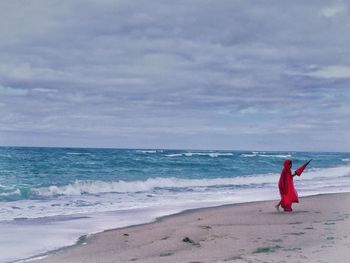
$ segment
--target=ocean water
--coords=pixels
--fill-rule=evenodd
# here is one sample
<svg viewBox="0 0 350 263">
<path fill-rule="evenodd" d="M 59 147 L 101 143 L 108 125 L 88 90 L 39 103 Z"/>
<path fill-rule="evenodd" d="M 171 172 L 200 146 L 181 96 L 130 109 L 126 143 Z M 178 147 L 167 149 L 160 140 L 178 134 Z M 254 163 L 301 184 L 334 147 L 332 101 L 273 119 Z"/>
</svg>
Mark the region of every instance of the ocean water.
<svg viewBox="0 0 350 263">
<path fill-rule="evenodd" d="M 284 159 L 292 159 L 294 169 L 310 159 L 314 159 L 301 177 L 295 179 L 295 184 L 300 196 L 324 193 L 350 192 L 350 153 L 304 152 L 225 151 L 117 149 L 39 148 L 0 147 L 0 262 L 9 262 L 29 257 L 75 243 L 81 235 L 97 232 L 110 228 L 120 227 L 152 221 L 157 217 L 178 212 L 186 209 L 232 203 L 277 199 L 279 195 L 277 184 Z"/>
</svg>

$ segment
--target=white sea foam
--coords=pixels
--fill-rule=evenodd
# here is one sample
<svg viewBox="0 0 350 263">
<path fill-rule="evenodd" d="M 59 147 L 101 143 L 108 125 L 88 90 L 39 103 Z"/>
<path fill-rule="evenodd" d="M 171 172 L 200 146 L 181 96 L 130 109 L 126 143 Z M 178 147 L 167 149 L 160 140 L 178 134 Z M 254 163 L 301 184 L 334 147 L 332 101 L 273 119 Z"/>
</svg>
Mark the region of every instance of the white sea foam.
<svg viewBox="0 0 350 263">
<path fill-rule="evenodd" d="M 199 202 L 203 200 L 222 201 L 222 196 L 230 196 L 239 195 L 244 191 L 248 191 L 254 196 L 258 195 L 262 190 L 267 191 L 271 194 L 275 193 L 278 197 L 277 183 L 279 178 L 279 173 L 255 175 L 228 178 L 198 179 L 184 179 L 172 177 L 164 178 L 153 178 L 143 181 L 116 181 L 112 182 L 92 181 L 79 181 L 63 186 L 54 185 L 46 187 L 31 189 L 31 194 L 40 198 L 36 200 L 21 200 L 10 202 L 5 202 L 0 210 L 0 221 L 18 217 L 28 217 L 33 218 L 37 217 L 103 211 L 113 211 L 135 207 L 147 207 L 156 203 L 163 204 L 169 204 L 174 201 L 180 204 L 189 201 Z M 304 193 L 323 193 L 350 190 L 350 165 L 330 168 L 309 169 L 300 176 L 295 178 L 297 189 Z M 17 189 L 11 192 L 1 193 L 5 195 L 21 194 Z M 241 197 L 240 202 L 248 201 Z"/>
<path fill-rule="evenodd" d="M 179 157 L 184 155 L 181 153 L 179 154 L 169 154 L 163 155 L 166 157 Z"/>
<path fill-rule="evenodd" d="M 255 153 L 251 153 L 253 154 L 242 154 L 239 156 L 244 157 L 255 157 L 258 155 Z"/>
<path fill-rule="evenodd" d="M 265 174 L 227 178 L 199 179 L 184 179 L 172 177 L 162 178 L 151 178 L 144 181 L 114 181 L 110 182 L 98 181 L 76 181 L 70 184 L 62 186 L 53 185 L 48 187 L 39 188 L 35 188 L 30 191 L 34 194 L 41 196 L 70 195 L 98 194 L 109 193 L 126 193 L 149 192 L 159 189 L 193 188 L 208 187 L 226 187 L 230 186 L 234 187 L 254 185 L 271 184 L 275 184 L 280 174 L 269 173 L 271 174 Z M 350 166 L 341 166 L 339 167 L 317 169 L 311 169 L 304 173 L 301 177 L 304 180 L 313 180 L 322 181 L 323 179 L 336 178 L 350 175 Z"/>
<path fill-rule="evenodd" d="M 243 185 L 262 182 L 262 183 L 273 182 L 275 176 L 263 175 L 258 176 L 226 178 L 204 179 L 181 179 L 173 177 L 163 178 L 151 178 L 144 181 L 129 181 L 131 182 L 123 181 L 108 182 L 98 181 L 76 181 L 71 184 L 63 186 L 56 186 L 54 185 L 47 187 L 31 189 L 32 193 L 42 196 L 67 195 L 97 194 L 108 193 L 125 193 L 146 192 L 151 191 L 157 188 L 181 188 L 204 187 L 238 185 Z"/>
<path fill-rule="evenodd" d="M 209 156 L 215 158 L 215 157 L 224 156 L 231 156 L 234 154 L 230 153 L 209 153 Z"/>
<path fill-rule="evenodd" d="M 123 182 L 93 182 L 79 181 L 69 185 L 60 187 L 52 186 L 45 188 L 32 189 L 37 194 L 48 198 L 33 200 L 21 200 L 10 202 L 5 202 L 0 209 L 0 220 L 11 220 L 15 218 L 35 218 L 44 216 L 67 215 L 82 213 L 113 211 L 118 211 L 122 209 L 134 209 L 145 208 L 157 205 L 165 205 L 170 208 L 173 204 L 184 205 L 190 202 L 199 204 L 203 202 L 246 202 L 254 200 L 278 199 L 279 195 L 277 184 L 280 174 L 266 174 L 246 177 L 202 179 L 156 178 L 145 181 Z M 312 169 L 295 178 L 295 184 L 300 195 L 350 191 L 350 165 L 332 168 Z M 49 197 L 60 194 L 54 198 Z M 181 187 L 185 188 L 179 191 Z"/>
<path fill-rule="evenodd" d="M 282 155 L 284 154 L 265 154 L 265 152 L 253 152 L 250 154 L 242 154 L 239 156 L 244 157 L 261 157 L 278 158 L 290 158 L 293 156 L 289 154 Z"/>
<path fill-rule="evenodd" d="M 15 189 L 15 190 L 7 192 L 0 193 L 0 196 L 9 196 L 16 195 L 20 195 L 21 193 L 19 189 Z"/>
<path fill-rule="evenodd" d="M 343 158 L 342 161 L 345 162 L 350 162 L 350 158 Z"/>
<path fill-rule="evenodd" d="M 283 155 L 279 154 L 275 155 L 267 154 L 259 154 L 260 157 L 265 157 L 280 158 L 289 158 L 293 156 L 289 154 Z"/>
<path fill-rule="evenodd" d="M 232 156 L 233 154 L 234 153 L 230 153 L 214 152 L 187 152 L 183 153 L 169 154 L 165 155 L 167 157 L 180 157 L 184 156 L 188 157 L 197 156 L 208 156 L 214 158 L 216 158 L 220 156 Z"/>
<path fill-rule="evenodd" d="M 136 152 L 141 153 L 147 154 L 148 153 L 157 153 L 157 150 L 136 150 Z"/>
</svg>

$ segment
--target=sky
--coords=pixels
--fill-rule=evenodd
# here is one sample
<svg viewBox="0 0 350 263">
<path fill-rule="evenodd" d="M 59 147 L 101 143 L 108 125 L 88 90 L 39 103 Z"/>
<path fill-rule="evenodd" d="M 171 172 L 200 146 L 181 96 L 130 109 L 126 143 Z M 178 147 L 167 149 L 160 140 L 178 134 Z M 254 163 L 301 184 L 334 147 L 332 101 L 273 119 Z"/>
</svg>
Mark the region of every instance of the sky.
<svg viewBox="0 0 350 263">
<path fill-rule="evenodd" d="M 182 0 L 175 1 L 153 0 L 71 0 L 5 0 L 0 2 L 0 146 L 102 147 L 137 148 L 318 151 L 350 151 L 350 8 L 347 1 L 318 1 Z"/>
</svg>

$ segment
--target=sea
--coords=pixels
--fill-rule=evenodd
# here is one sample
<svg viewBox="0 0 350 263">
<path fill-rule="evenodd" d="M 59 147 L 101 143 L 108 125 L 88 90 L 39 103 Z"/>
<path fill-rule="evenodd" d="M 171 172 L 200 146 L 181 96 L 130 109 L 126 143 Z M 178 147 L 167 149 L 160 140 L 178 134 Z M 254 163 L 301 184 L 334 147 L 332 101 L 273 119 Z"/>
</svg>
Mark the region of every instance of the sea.
<svg viewBox="0 0 350 263">
<path fill-rule="evenodd" d="M 279 199 L 278 182 L 284 159 L 292 159 L 294 169 L 311 159 L 313 160 L 301 176 L 295 178 L 295 186 L 300 196 L 306 196 L 327 193 L 350 192 L 350 153 L 340 152 L 241 151 L 146 149 L 117 149 L 0 147 L 0 262 L 24 262 L 46 256 L 46 252 L 74 244 L 83 236 L 109 229 L 150 222 L 159 217 L 176 213 L 189 209 L 222 205 L 226 204 Z"/>
</svg>

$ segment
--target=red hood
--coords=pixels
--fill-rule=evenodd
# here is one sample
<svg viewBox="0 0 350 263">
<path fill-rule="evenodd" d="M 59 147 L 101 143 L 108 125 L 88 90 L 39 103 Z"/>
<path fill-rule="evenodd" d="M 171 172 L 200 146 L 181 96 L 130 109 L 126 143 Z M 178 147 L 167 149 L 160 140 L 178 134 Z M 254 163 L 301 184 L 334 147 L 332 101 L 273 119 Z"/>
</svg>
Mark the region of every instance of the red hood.
<svg viewBox="0 0 350 263">
<path fill-rule="evenodd" d="M 290 159 L 286 160 L 285 160 L 283 165 L 284 167 L 285 168 L 290 169 L 291 168 L 290 165 L 292 162 L 292 160 L 288 160 Z"/>
</svg>

